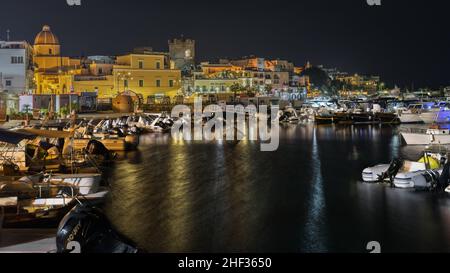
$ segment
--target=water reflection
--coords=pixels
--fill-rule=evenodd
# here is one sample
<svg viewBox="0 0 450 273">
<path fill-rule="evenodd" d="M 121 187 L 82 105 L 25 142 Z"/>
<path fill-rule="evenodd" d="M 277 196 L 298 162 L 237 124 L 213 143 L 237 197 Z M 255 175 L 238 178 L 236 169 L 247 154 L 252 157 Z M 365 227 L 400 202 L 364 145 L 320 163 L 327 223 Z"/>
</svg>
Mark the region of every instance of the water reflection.
<svg viewBox="0 0 450 273">
<path fill-rule="evenodd" d="M 326 206 L 323 189 L 322 166 L 317 139 L 316 129 L 314 131 L 313 136 L 312 159 L 313 166 L 312 183 L 312 190 L 310 198 L 308 202 L 309 210 L 308 208 L 307 221 L 305 227 L 305 231 L 302 251 L 307 252 L 327 252 L 326 239 L 326 221 L 324 213 Z"/>
<path fill-rule="evenodd" d="M 450 204 L 447 196 L 398 190 L 387 187 L 360 183 L 362 168 L 380 163 L 388 163 L 395 156 L 414 159 L 419 157 L 424 147 L 404 147 L 398 137 L 398 128 L 386 126 L 338 126 L 288 125 L 281 128 L 279 151 L 271 153 L 260 152 L 260 146 L 257 142 L 243 141 L 236 145 L 182 141 L 171 139 L 170 135 L 150 135 L 142 137 L 139 152 L 126 154 L 124 159 L 117 163 L 111 174 L 112 194 L 107 206 L 107 211 L 114 225 L 125 235 L 150 252 L 320 252 L 324 251 L 363 252 L 368 241 L 378 240 L 383 243 L 383 251 L 448 251 L 450 247 Z"/>
</svg>

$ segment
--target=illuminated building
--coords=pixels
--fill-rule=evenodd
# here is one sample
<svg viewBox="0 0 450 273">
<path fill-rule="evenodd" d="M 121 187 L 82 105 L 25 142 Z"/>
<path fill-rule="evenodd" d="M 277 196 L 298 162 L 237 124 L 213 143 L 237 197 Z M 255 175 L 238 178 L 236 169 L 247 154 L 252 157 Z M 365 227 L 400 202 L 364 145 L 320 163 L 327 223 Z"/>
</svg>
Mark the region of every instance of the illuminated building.
<svg viewBox="0 0 450 273">
<path fill-rule="evenodd" d="M 380 80 L 380 77 L 376 76 L 366 76 L 356 74 L 352 75 L 339 76 L 335 80 L 342 82 L 344 85 L 344 90 L 341 90 L 340 93 L 342 96 L 365 95 L 376 93 L 380 87 L 384 86 L 383 85 Z"/>
<path fill-rule="evenodd" d="M 259 93 L 273 92 L 285 90 L 289 87 L 290 77 L 290 73 L 284 69 L 290 69 L 291 65 L 285 61 L 266 61 L 260 57 L 240 60 L 228 60 L 224 59 L 220 60 L 218 64 L 213 64 L 206 62 L 201 64 L 201 71 L 195 73 L 193 87 L 194 92 L 200 93 L 204 92 L 208 93 L 213 92 L 217 93 L 224 92 L 229 92 L 231 86 L 237 84 L 245 88 L 252 89 Z"/>
<path fill-rule="evenodd" d="M 61 56 L 61 46 L 59 40 L 51 31 L 50 26 L 44 26 L 42 30 L 36 37 L 34 45 L 34 56 L 36 89 L 35 94 L 61 94 L 91 92 L 96 92 L 99 98 L 114 98 L 125 91 L 129 91 L 141 95 L 145 100 L 150 96 L 156 96 L 173 97 L 179 93 L 181 74 L 180 70 L 174 69 L 174 64 L 171 64 L 169 54 L 154 52 L 149 48 L 138 49 L 133 53 L 114 58 L 103 56 L 93 56 L 82 60 Z"/>
<path fill-rule="evenodd" d="M 126 90 L 130 90 L 141 95 L 146 99 L 151 96 L 158 97 L 173 97 L 180 93 L 181 87 L 181 71 L 176 69 L 172 69 L 169 56 L 165 53 L 152 52 L 147 51 L 143 52 L 139 52 L 117 57 L 116 64 L 113 68 L 113 77 L 116 94 Z"/>
<path fill-rule="evenodd" d="M 9 94 L 19 94 L 28 93 L 32 90 L 33 86 L 32 56 L 32 48 L 26 41 L 0 41 L 0 92 L 5 92 Z"/>
<path fill-rule="evenodd" d="M 81 74 L 81 63 L 80 59 L 73 59 L 61 56 L 61 47 L 58 39 L 51 31 L 50 26 L 44 26 L 41 32 L 36 36 L 34 44 L 34 54 L 33 59 L 35 67 L 35 75 L 34 75 L 36 86 L 35 94 L 65 94 L 70 93 L 73 88 L 73 76 L 77 74 Z"/>
</svg>

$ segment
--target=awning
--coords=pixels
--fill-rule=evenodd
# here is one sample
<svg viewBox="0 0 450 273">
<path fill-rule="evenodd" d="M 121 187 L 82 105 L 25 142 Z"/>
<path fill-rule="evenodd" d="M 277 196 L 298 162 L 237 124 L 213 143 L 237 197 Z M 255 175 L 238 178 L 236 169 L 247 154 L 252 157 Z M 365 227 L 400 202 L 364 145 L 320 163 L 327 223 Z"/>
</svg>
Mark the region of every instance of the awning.
<svg viewBox="0 0 450 273">
<path fill-rule="evenodd" d="M 25 129 L 21 129 L 17 131 L 31 134 L 41 137 L 50 138 L 69 138 L 73 136 L 74 132 L 61 131 L 49 130 L 44 130 L 27 128 Z"/>
<path fill-rule="evenodd" d="M 0 129 L 0 142 L 2 142 L 16 145 L 20 143 L 22 141 L 26 139 L 31 140 L 36 138 L 36 135 L 30 132 L 20 132 L 3 129 Z"/>
</svg>

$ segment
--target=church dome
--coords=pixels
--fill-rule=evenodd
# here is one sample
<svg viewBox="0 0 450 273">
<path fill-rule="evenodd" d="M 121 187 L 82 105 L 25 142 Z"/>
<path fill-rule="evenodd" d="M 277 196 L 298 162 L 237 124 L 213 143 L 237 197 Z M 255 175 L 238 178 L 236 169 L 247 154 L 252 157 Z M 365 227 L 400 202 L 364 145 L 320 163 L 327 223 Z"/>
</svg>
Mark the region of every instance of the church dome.
<svg viewBox="0 0 450 273">
<path fill-rule="evenodd" d="M 45 25 L 40 33 L 36 36 L 34 44 L 37 45 L 59 45 L 59 41 L 57 37 L 52 33 L 50 27 L 47 25 Z"/>
</svg>

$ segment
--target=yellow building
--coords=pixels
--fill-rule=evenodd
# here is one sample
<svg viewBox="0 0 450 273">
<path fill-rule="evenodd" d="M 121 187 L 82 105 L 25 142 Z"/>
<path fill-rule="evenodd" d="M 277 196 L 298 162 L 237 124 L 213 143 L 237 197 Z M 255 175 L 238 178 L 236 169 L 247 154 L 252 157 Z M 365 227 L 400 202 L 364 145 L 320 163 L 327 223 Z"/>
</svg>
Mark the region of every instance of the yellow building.
<svg viewBox="0 0 450 273">
<path fill-rule="evenodd" d="M 81 63 L 81 59 L 73 59 L 61 56 L 61 48 L 59 40 L 51 31 L 50 26 L 44 26 L 42 31 L 36 37 L 34 47 L 35 78 L 36 86 L 35 94 L 57 94 L 89 92 L 97 92 L 99 98 L 115 98 L 120 92 L 131 91 L 142 96 L 146 102 L 149 96 L 175 97 L 181 90 L 181 71 L 173 69 L 168 54 L 147 51 L 140 54 L 134 53 L 117 57 L 115 64 L 104 64 L 91 61 Z"/>
<path fill-rule="evenodd" d="M 81 74 L 81 61 L 78 59 L 72 59 L 68 57 L 62 57 L 60 53 L 60 46 L 58 38 L 52 33 L 49 26 L 44 26 L 41 32 L 36 36 L 33 49 L 33 58 L 35 69 L 35 74 L 34 78 L 36 85 L 36 94 L 60 94 L 69 93 L 73 87 L 73 76 L 77 74 Z"/>
<path fill-rule="evenodd" d="M 167 96 L 172 98 L 181 92 L 181 70 L 172 69 L 171 66 L 168 55 L 161 53 L 149 52 L 144 54 L 134 54 L 134 53 L 118 57 L 113 69 L 113 78 L 115 89 L 112 94 L 116 94 L 125 91 L 132 91 L 143 96 L 144 100 L 150 96 Z"/>
</svg>

